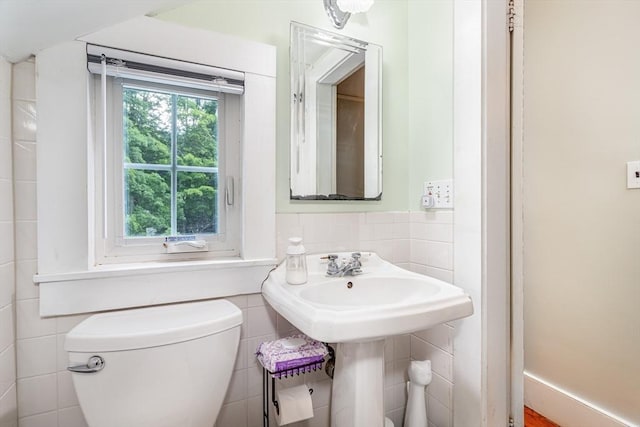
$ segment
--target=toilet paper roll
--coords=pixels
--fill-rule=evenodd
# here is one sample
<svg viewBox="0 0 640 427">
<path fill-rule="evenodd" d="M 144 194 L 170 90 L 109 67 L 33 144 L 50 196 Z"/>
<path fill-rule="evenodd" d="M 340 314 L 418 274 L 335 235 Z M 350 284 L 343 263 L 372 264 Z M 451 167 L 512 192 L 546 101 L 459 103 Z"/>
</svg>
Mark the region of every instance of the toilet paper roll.
<svg viewBox="0 0 640 427">
<path fill-rule="evenodd" d="M 307 386 L 303 385 L 296 386 L 282 389 L 276 392 L 276 397 L 279 407 L 279 414 L 276 410 L 275 416 L 278 427 L 295 422 L 305 420 L 313 417 L 313 412 L 312 399 Z"/>
</svg>

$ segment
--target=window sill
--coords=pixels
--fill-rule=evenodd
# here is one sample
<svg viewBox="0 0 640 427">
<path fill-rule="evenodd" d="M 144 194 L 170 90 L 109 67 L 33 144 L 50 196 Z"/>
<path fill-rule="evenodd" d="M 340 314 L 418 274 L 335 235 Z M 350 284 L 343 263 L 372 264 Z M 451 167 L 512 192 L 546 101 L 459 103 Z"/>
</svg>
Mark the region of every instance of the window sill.
<svg viewBox="0 0 640 427">
<path fill-rule="evenodd" d="M 33 282 L 40 284 L 40 316 L 48 316 L 65 315 L 187 301 L 212 298 L 219 298 L 242 294 L 259 293 L 263 279 L 276 264 L 277 259 L 239 259 L 110 265 L 84 271 L 64 273 L 36 275 Z"/>
</svg>

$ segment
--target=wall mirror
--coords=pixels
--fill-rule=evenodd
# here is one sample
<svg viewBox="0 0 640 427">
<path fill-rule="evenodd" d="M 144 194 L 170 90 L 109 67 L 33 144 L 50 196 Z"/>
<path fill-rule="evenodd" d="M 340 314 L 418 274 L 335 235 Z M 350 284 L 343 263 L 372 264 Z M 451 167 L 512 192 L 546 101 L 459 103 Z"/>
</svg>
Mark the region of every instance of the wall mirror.
<svg viewBox="0 0 640 427">
<path fill-rule="evenodd" d="M 381 200 L 382 192 L 381 76 L 382 68 L 382 50 L 381 46 L 297 23 L 291 22 L 290 64 L 291 76 L 291 118 L 290 169 L 291 199 L 300 200 Z"/>
</svg>

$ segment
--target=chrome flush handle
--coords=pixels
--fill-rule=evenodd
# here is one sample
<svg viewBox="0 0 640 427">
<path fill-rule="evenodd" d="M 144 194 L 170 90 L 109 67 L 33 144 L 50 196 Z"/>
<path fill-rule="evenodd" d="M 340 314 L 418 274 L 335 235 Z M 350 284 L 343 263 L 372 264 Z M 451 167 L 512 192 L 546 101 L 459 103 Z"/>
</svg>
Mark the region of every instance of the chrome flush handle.
<svg viewBox="0 0 640 427">
<path fill-rule="evenodd" d="M 98 372 L 104 368 L 105 364 L 104 359 L 100 356 L 96 356 L 89 357 L 89 359 L 86 365 L 79 365 L 68 367 L 67 370 L 78 373 L 94 373 Z"/>
</svg>

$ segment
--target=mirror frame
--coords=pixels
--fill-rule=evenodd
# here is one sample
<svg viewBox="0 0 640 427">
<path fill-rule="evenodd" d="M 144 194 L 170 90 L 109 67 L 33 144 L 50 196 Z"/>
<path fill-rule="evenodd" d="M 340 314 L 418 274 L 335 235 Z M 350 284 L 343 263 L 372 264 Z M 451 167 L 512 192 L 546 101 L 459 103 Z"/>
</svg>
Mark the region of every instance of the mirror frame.
<svg viewBox="0 0 640 427">
<path fill-rule="evenodd" d="M 290 64 L 291 128 L 290 153 L 290 200 L 329 200 L 380 201 L 382 196 L 382 47 L 380 46 L 292 21 L 290 27 Z M 316 112 L 315 86 L 311 87 L 308 77 L 309 68 L 305 60 L 308 53 L 305 47 L 308 42 L 322 45 L 352 54 L 364 55 L 365 73 L 364 142 L 364 197 L 356 197 L 337 194 L 318 194 L 317 136 L 320 118 Z"/>
</svg>

